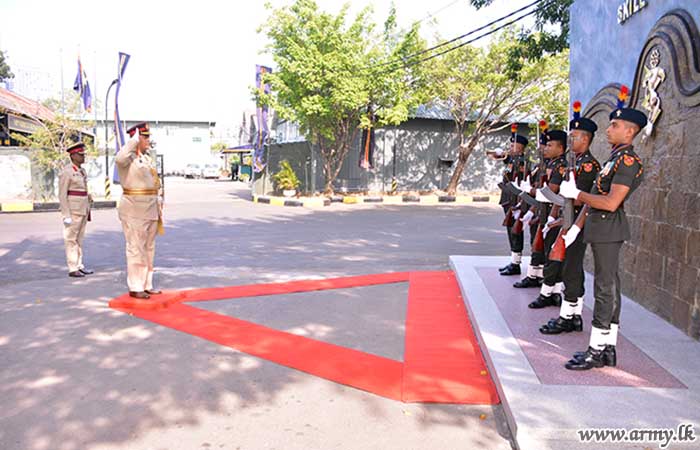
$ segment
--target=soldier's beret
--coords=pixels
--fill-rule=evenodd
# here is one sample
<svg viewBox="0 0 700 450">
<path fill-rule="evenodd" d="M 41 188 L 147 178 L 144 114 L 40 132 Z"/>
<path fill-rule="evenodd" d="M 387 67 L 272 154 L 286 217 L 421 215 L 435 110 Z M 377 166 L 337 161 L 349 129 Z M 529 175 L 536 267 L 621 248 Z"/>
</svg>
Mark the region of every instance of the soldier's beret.
<svg viewBox="0 0 700 450">
<path fill-rule="evenodd" d="M 597 131 L 597 127 L 596 123 L 589 119 L 584 117 L 580 117 L 582 118 L 575 119 L 570 122 L 569 125 L 570 130 L 581 130 L 589 132 L 593 134 Z"/>
<path fill-rule="evenodd" d="M 647 118 L 645 114 L 641 111 L 631 108 L 617 108 L 610 113 L 609 119 L 611 120 L 615 119 L 622 120 L 633 123 L 639 126 L 640 129 L 645 127 L 647 123 Z"/>
<path fill-rule="evenodd" d="M 529 141 L 528 140 L 526 137 L 518 134 L 517 133 L 514 137 L 512 136 L 511 135 L 510 142 L 514 142 L 514 141 L 525 146 L 527 145 Z"/>
<path fill-rule="evenodd" d="M 147 122 L 141 122 L 127 129 L 127 133 L 128 133 L 130 137 L 133 137 L 138 130 L 139 134 L 139 135 L 148 136 L 150 136 L 150 131 L 149 126 Z"/>
<path fill-rule="evenodd" d="M 539 141 L 541 145 L 546 145 L 549 139 L 547 130 L 540 133 L 540 136 Z"/>
<path fill-rule="evenodd" d="M 85 144 L 81 142 L 72 145 L 67 148 L 66 151 L 70 154 L 79 153 L 83 153 L 85 150 Z"/>
<path fill-rule="evenodd" d="M 561 130 L 550 130 L 548 133 L 548 140 L 551 141 L 557 141 L 562 143 L 562 145 L 566 146 L 567 138 L 567 134 L 565 131 Z"/>
</svg>

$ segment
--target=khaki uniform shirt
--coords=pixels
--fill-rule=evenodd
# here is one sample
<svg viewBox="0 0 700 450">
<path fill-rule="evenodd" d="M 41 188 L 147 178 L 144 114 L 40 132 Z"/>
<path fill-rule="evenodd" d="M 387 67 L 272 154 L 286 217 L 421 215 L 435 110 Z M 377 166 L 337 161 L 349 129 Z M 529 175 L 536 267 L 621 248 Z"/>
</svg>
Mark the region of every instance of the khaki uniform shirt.
<svg viewBox="0 0 700 450">
<path fill-rule="evenodd" d="M 58 195 L 60 206 L 60 210 L 63 218 L 70 218 L 71 214 L 82 216 L 88 215 L 90 209 L 89 196 L 82 196 L 68 195 L 68 191 L 74 191 L 87 192 L 87 175 L 84 169 L 76 166 L 71 163 L 63 168 L 59 175 L 59 190 Z"/>
<path fill-rule="evenodd" d="M 138 140 L 132 139 L 126 143 L 117 155 L 115 160 L 121 184 L 124 189 L 141 189 L 158 190 L 160 186 L 160 181 L 157 174 L 154 161 L 147 153 L 139 155 L 136 150 Z M 124 194 L 121 198 L 118 211 L 120 217 L 130 217 L 148 220 L 158 220 L 160 208 L 158 195 L 130 195 Z"/>
</svg>

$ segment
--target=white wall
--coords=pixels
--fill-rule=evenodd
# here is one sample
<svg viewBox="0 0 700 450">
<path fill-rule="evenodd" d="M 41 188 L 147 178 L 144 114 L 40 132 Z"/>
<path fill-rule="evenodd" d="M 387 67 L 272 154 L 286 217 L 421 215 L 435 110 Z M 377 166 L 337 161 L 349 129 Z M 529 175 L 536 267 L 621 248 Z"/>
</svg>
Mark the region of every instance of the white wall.
<svg viewBox="0 0 700 450">
<path fill-rule="evenodd" d="M 0 200 L 31 199 L 31 163 L 28 156 L 20 155 L 0 155 Z"/>
</svg>

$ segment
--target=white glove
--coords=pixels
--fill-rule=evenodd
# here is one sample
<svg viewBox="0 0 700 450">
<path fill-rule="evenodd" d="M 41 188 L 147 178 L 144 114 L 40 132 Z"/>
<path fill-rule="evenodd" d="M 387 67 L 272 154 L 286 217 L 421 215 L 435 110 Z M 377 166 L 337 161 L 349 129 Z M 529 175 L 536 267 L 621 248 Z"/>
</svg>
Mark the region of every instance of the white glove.
<svg viewBox="0 0 700 450">
<path fill-rule="evenodd" d="M 574 224 L 571 227 L 566 233 L 563 237 L 565 243 L 565 247 L 569 247 L 576 239 L 581 230 L 578 226 Z"/>
<path fill-rule="evenodd" d="M 68 217 L 64 217 L 66 218 L 63 218 L 63 224 L 67 226 L 72 224 L 73 223 L 72 218 Z"/>
<path fill-rule="evenodd" d="M 550 229 L 550 224 L 556 220 L 551 216 L 548 216 L 547 222 L 543 228 L 543 237 L 547 235 L 547 234 Z"/>
<path fill-rule="evenodd" d="M 521 190 L 525 191 L 529 193 L 531 191 L 532 187 L 529 181 L 529 177 L 528 176 L 521 184 Z"/>
<path fill-rule="evenodd" d="M 536 200 L 542 203 L 552 203 L 541 193 L 541 189 L 537 189 L 536 192 Z"/>
<path fill-rule="evenodd" d="M 521 212 L 520 210 L 517 210 L 513 212 L 513 218 L 514 220 L 518 220 L 520 216 Z"/>
<path fill-rule="evenodd" d="M 576 199 L 581 192 L 576 186 L 574 179 L 573 172 L 572 170 L 570 178 L 571 179 L 562 181 L 561 186 L 560 184 L 559 194 L 566 198 L 572 199 Z"/>
<path fill-rule="evenodd" d="M 528 225 L 534 214 L 532 211 L 528 210 L 526 214 L 520 219 L 525 225 Z"/>
</svg>

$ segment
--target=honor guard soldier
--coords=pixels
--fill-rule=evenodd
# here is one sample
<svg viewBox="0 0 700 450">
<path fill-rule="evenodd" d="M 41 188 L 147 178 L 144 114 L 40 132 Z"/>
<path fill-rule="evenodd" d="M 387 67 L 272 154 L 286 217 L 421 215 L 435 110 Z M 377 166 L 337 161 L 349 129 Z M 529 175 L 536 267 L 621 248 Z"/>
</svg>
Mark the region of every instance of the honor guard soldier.
<svg viewBox="0 0 700 450">
<path fill-rule="evenodd" d="M 118 214 L 123 227 L 126 242 L 127 280 L 130 296 L 141 299 L 148 299 L 152 295 L 162 293 L 153 288 L 153 273 L 156 235 L 162 222 L 161 211 L 162 202 L 159 197 L 160 183 L 153 158 L 148 154 L 151 147 L 149 125 L 144 122 L 129 128 L 127 132 L 131 138 L 117 154 L 115 161 L 123 190 L 123 194 L 119 203 Z"/>
<path fill-rule="evenodd" d="M 521 288 L 540 287 L 543 279 L 543 269 L 545 261 L 544 248 L 539 248 L 541 245 L 541 232 L 543 224 L 545 223 L 549 213 L 546 203 L 541 203 L 536 207 L 532 207 L 521 220 L 529 222 L 530 225 L 531 257 L 526 276 L 512 285 L 516 288 Z M 539 145 L 538 149 L 539 157 L 539 163 L 531 172 L 529 180 L 523 188 L 531 197 L 535 197 L 536 193 L 536 189 L 542 187 L 547 180 L 546 173 L 546 167 L 549 160 L 544 157 L 546 144 L 548 140 L 547 133 L 548 123 L 541 119 L 538 124 L 539 134 Z M 531 217 L 535 217 L 534 221 Z"/>
<path fill-rule="evenodd" d="M 550 306 L 559 306 L 561 302 L 561 296 L 563 284 L 561 274 L 561 263 L 550 259 L 550 251 L 557 237 L 560 227 L 558 219 L 559 208 L 555 206 L 550 211 L 543 229 L 544 240 L 545 262 L 543 272 L 544 277 L 539 296 L 527 306 L 531 309 L 538 309 Z M 545 158 L 550 159 L 547 169 L 548 183 L 549 189 L 556 193 L 566 173 L 566 165 L 565 152 L 567 148 L 567 134 L 562 130 L 551 130 L 548 134 L 548 140 L 545 151 Z"/>
<path fill-rule="evenodd" d="M 519 220 L 521 213 L 521 206 L 517 197 L 513 196 L 509 196 L 507 200 L 507 204 L 501 203 L 504 207 L 506 214 L 506 221 L 508 221 L 508 216 L 512 216 L 512 221 L 506 225 L 511 255 L 511 263 L 499 269 L 500 274 L 505 276 L 522 274 L 520 266 L 524 244 L 523 239 L 523 233 L 514 233 L 513 230 L 515 221 Z M 524 169 L 525 165 L 524 150 L 528 143 L 528 139 L 524 136 L 517 133 L 517 124 L 513 124 L 511 128 L 512 135 L 510 139 L 511 145 L 510 155 L 505 161 L 508 165 L 507 176 L 505 182 L 518 182 L 524 180 Z"/>
<path fill-rule="evenodd" d="M 647 124 L 647 116 L 639 110 L 623 107 L 628 95 L 628 87 L 622 86 L 617 107 L 609 116 L 610 123 L 606 131 L 608 141 L 612 148 L 610 156 L 599 173 L 590 193 L 580 191 L 572 180 L 562 183 L 560 192 L 562 196 L 580 201 L 590 207 L 583 230 L 585 242 L 591 244 L 595 268 L 594 292 L 595 302 L 589 348 L 584 352 L 577 352 L 565 366 L 569 370 L 587 370 L 604 366 L 616 366 L 616 346 L 620 315 L 621 300 L 619 274 L 619 255 L 623 242 L 630 238 L 630 230 L 623 204 L 642 182 L 644 168 L 641 160 L 634 150 L 632 144 L 635 137 Z"/>
<path fill-rule="evenodd" d="M 565 257 L 562 268 L 562 277 L 564 284 L 564 300 L 561 305 L 559 317 L 551 320 L 539 329 L 544 334 L 559 334 L 565 332 L 582 331 L 583 327 L 581 317 L 583 305 L 585 276 L 583 267 L 586 245 L 578 225 L 573 224 L 563 237 L 566 246 Z M 572 150 L 576 156 L 575 163 L 575 174 L 576 188 L 584 192 L 590 192 L 600 169 L 600 164 L 590 151 L 590 147 L 598 126 L 590 119 L 580 117 L 581 106 L 580 102 L 574 102 L 574 114 L 569 126 Z M 574 216 L 578 218 L 577 222 L 582 223 L 589 208 L 578 201 L 574 203 Z"/>
<path fill-rule="evenodd" d="M 90 219 L 92 199 L 88 192 L 87 183 L 87 175 L 82 165 L 85 161 L 85 145 L 81 142 L 66 148 L 72 162 L 65 166 L 59 176 L 59 188 L 58 195 L 63 223 L 63 233 L 67 263 L 70 277 L 81 278 L 94 272 L 85 268 L 83 264 L 83 254 L 82 245 L 87 223 Z"/>
</svg>

